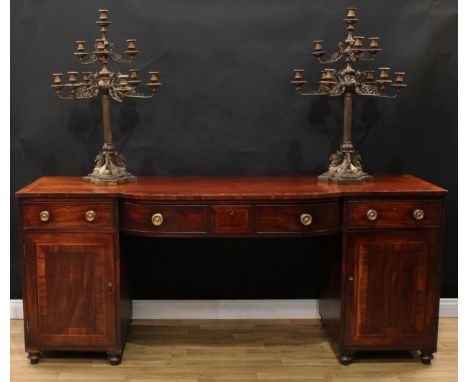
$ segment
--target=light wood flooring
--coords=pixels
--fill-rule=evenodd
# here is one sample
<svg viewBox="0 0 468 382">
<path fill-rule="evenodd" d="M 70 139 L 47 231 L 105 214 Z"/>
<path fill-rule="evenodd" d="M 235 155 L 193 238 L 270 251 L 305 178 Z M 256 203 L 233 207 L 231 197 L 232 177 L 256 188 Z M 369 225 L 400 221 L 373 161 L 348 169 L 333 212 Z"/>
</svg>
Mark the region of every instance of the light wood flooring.
<svg viewBox="0 0 468 382">
<path fill-rule="evenodd" d="M 457 380 L 457 319 L 441 319 L 439 333 L 439 349 L 431 366 L 424 366 L 408 352 L 386 354 L 386 359 L 381 355 L 364 354 L 348 367 L 339 365 L 331 346 L 318 320 L 168 320 L 133 321 L 122 364 L 116 367 L 108 364 L 104 354 L 96 353 L 90 355 L 85 353 L 45 353 L 38 365 L 30 365 L 23 348 L 23 321 L 11 320 L 11 381 L 45 382 L 62 381 L 79 382 L 83 381 L 182 382 L 210 382 L 214 381 L 231 382 L 237 381 L 276 382 L 362 382 L 370 381 L 391 382 L 451 382 Z"/>
</svg>

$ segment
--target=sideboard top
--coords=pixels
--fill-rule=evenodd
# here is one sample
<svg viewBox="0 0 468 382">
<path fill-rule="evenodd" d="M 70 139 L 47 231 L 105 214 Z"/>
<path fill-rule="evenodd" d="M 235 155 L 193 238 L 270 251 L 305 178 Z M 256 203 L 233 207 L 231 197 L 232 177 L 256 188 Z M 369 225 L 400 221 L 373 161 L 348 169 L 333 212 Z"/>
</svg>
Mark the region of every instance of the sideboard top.
<svg viewBox="0 0 468 382">
<path fill-rule="evenodd" d="M 432 196 L 446 194 L 446 190 L 410 175 L 388 175 L 384 176 L 375 176 L 372 181 L 356 185 L 343 185 L 320 183 L 316 176 L 196 176 L 172 176 L 138 177 L 136 182 L 112 186 L 97 186 L 83 181 L 81 177 L 42 177 L 16 192 L 16 198 L 68 198 L 72 197 L 83 198 L 123 198 L 149 200 L 254 200 L 267 199 L 274 200 L 327 198 L 346 196 L 358 196 L 387 194 L 396 195 L 423 195 Z"/>
</svg>

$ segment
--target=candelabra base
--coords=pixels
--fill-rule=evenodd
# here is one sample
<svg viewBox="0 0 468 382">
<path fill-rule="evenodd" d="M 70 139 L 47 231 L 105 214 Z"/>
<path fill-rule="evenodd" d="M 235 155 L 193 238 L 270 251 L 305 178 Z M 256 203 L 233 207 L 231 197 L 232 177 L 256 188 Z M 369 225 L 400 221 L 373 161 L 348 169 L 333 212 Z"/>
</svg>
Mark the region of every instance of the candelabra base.
<svg viewBox="0 0 468 382">
<path fill-rule="evenodd" d="M 129 173 L 126 169 L 125 159 L 123 155 L 114 150 L 112 146 L 108 146 L 104 145 L 102 151 L 96 156 L 94 169 L 92 173 L 87 176 L 83 177 L 83 180 L 97 185 L 116 185 L 136 181 L 136 177 Z"/>
<path fill-rule="evenodd" d="M 328 171 L 318 177 L 320 182 L 329 182 L 341 184 L 356 184 L 371 180 L 372 176 L 363 171 L 361 163 L 361 156 L 354 148 L 350 142 L 342 145 L 340 149 L 330 157 L 330 163 Z"/>
</svg>

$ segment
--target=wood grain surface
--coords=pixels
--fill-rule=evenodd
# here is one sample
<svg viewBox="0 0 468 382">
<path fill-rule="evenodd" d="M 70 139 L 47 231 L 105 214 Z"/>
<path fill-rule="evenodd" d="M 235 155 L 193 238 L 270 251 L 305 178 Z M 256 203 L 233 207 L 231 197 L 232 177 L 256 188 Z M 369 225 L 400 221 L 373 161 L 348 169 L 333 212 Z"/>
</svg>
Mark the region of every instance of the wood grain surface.
<svg viewBox="0 0 468 382">
<path fill-rule="evenodd" d="M 122 365 L 109 368 L 104 353 L 45 353 L 38 365 L 31 365 L 24 356 L 23 339 L 23 321 L 11 320 L 11 382 L 82 382 L 86 381 L 107 382 L 274 382 L 457 382 L 457 319 L 440 319 L 439 351 L 431 366 L 422 365 L 411 352 L 362 353 L 350 367 L 337 364 L 336 355 L 318 320 L 180 320 L 166 321 L 160 320 L 136 321 L 132 323 Z"/>
<path fill-rule="evenodd" d="M 95 197 L 112 198 L 119 197 L 123 198 L 157 200 L 252 200 L 265 199 L 274 200 L 292 199 L 296 200 L 329 197 L 377 195 L 391 192 L 393 196 L 402 195 L 443 195 L 446 190 L 410 175 L 391 175 L 387 176 L 375 176 L 372 181 L 356 185 L 343 185 L 320 183 L 316 176 L 254 176 L 224 177 L 188 177 L 182 176 L 138 177 L 137 182 L 114 186 L 97 186 L 83 181 L 81 177 L 42 177 L 15 193 L 18 198 L 31 197 L 39 198 L 60 197 Z"/>
</svg>

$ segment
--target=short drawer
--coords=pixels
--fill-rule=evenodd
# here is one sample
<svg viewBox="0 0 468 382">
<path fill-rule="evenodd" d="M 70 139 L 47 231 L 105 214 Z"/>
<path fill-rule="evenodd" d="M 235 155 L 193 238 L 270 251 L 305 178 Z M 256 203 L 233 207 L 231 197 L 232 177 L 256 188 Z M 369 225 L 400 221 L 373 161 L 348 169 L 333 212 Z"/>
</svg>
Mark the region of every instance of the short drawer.
<svg viewBox="0 0 468 382">
<path fill-rule="evenodd" d="M 24 202 L 22 205 L 22 222 L 23 228 L 34 229 L 98 229 L 113 228 L 115 223 L 114 202 L 62 201 L 55 201 L 53 202 Z"/>
<path fill-rule="evenodd" d="M 437 227 L 441 225 L 442 204 L 440 200 L 378 200 L 356 201 L 348 201 L 347 224 L 348 228 L 376 228 L 419 227 Z"/>
<path fill-rule="evenodd" d="M 206 206 L 192 205 L 165 205 L 124 202 L 121 206 L 121 229 L 129 231 L 155 234 L 186 233 L 207 233 L 207 210 Z"/>
<path fill-rule="evenodd" d="M 334 232 L 340 230 L 341 218 L 341 210 L 339 202 L 332 202 L 328 203 L 307 204 L 299 205 L 261 205 L 257 206 L 256 221 L 256 231 L 259 233 L 305 233 Z"/>
<path fill-rule="evenodd" d="M 211 206 L 211 232 L 215 234 L 247 234 L 253 232 L 253 207 L 249 205 L 218 205 L 214 206 Z"/>
</svg>

